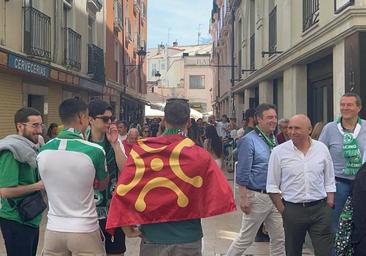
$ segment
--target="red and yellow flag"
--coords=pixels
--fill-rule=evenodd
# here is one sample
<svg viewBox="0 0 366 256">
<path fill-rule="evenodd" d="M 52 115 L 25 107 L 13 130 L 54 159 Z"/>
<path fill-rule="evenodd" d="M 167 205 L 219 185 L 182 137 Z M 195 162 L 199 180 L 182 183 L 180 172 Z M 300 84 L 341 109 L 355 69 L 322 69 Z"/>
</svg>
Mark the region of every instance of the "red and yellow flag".
<svg viewBox="0 0 366 256">
<path fill-rule="evenodd" d="M 207 151 L 195 145 L 193 141 L 180 135 L 168 135 L 138 141 L 131 151 L 125 167 L 119 177 L 110 207 L 107 222 L 107 229 L 131 225 L 184 220 L 202 218 L 222 214 L 236 210 L 233 194 L 225 176 Z"/>
</svg>

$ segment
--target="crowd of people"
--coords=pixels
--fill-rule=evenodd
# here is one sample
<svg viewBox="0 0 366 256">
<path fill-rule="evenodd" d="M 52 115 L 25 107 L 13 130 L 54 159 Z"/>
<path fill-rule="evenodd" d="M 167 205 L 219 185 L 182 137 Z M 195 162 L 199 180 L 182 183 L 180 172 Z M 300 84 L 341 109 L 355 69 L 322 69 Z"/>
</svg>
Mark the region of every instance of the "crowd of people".
<svg viewBox="0 0 366 256">
<path fill-rule="evenodd" d="M 164 121 L 153 120 L 141 126 L 116 120 L 111 107 L 107 102 L 96 99 L 86 104 L 82 100 L 73 98 L 63 101 L 59 107 L 59 114 L 62 124 L 51 123 L 45 135 L 41 113 L 33 108 L 25 107 L 18 110 L 14 117 L 16 133 L 0 140 L 0 194 L 1 198 L 0 225 L 8 256 L 36 255 L 39 237 L 39 227 L 43 212 L 47 206 L 44 201 L 45 193 L 48 203 L 47 221 L 42 255 L 123 255 L 126 250 L 125 235 L 142 237 L 140 255 L 201 255 L 203 234 L 200 218 L 235 211 L 233 195 L 229 185 L 220 169 L 206 150 L 192 141 L 185 145 L 186 149 L 177 156 L 173 151 L 169 162 L 164 164 L 159 157 L 159 150 L 154 149 L 150 144 L 166 142 L 167 151 L 177 148 L 185 141 L 186 135 L 191 133 L 187 128 L 192 126 L 188 101 L 180 99 L 172 99 L 166 103 Z M 140 224 L 138 228 L 134 225 L 119 225 L 108 231 L 109 213 L 114 210 L 114 216 L 130 218 L 132 202 L 128 204 L 128 210 L 120 212 L 118 207 L 112 209 L 111 204 L 113 197 L 120 197 L 115 191 L 119 180 L 128 174 L 127 169 L 140 172 L 141 161 L 148 160 L 138 154 L 139 163 L 134 165 L 138 147 L 143 144 L 140 149 L 152 150 L 159 166 L 151 164 L 143 169 L 146 175 L 155 175 L 157 171 L 165 170 L 165 176 L 171 169 L 178 177 L 169 179 L 171 186 L 164 185 L 166 181 L 162 177 L 154 178 L 164 180 L 154 185 L 174 189 L 175 179 L 185 179 L 196 173 L 201 181 L 193 183 L 193 189 L 181 191 L 187 199 L 191 199 L 195 211 L 182 215 L 178 214 L 170 216 L 168 222 L 161 209 L 170 208 L 171 201 L 158 207 L 158 217 L 149 222 L 133 223 Z M 188 159 L 188 168 L 181 166 L 181 157 Z M 164 202 L 161 194 L 157 192 L 158 202 Z M 201 134 L 195 133 L 195 138 L 201 140 Z M 137 211 L 139 215 L 153 215 L 153 213 L 141 213 Z M 213 204 L 211 197 L 219 200 Z M 160 152 L 161 158 L 168 152 Z M 166 197 L 170 194 L 163 191 Z M 141 186 L 148 186 L 148 182 Z"/>
<path fill-rule="evenodd" d="M 354 93 L 346 93 L 341 97 L 340 104 L 341 117 L 325 125 L 321 122 L 315 124 L 313 129 L 308 117 L 301 113 L 289 119 L 277 120 L 276 106 L 269 104 L 260 104 L 255 111 L 254 121 L 247 134 L 237 142 L 238 159 L 236 181 L 239 187 L 240 208 L 243 212 L 242 226 L 238 236 L 231 245 L 227 253 L 228 256 L 242 255 L 253 242 L 260 225 L 264 223 L 270 237 L 270 255 L 302 255 L 306 234 L 310 239 L 315 255 L 366 255 L 365 243 L 366 239 L 366 213 L 364 203 L 361 203 L 360 196 L 365 196 L 365 174 L 366 168 L 363 164 L 366 159 L 364 155 L 366 139 L 365 121 L 358 117 L 362 106 L 360 97 Z"/>
<path fill-rule="evenodd" d="M 235 180 L 238 186 L 240 209 L 243 213 L 240 232 L 227 251 L 228 256 L 243 255 L 264 228 L 269 235 L 270 255 L 301 256 L 306 236 L 310 238 L 313 252 L 316 256 L 343 255 L 366 256 L 366 211 L 363 199 L 366 195 L 366 156 L 366 121 L 358 117 L 362 107 L 361 98 L 356 93 L 345 93 L 340 100 L 340 117 L 331 123 L 318 122 L 313 127 L 311 121 L 304 113 L 277 120 L 277 106 L 264 103 L 253 109 L 246 110 L 240 127 L 236 123 L 236 119 L 223 115 L 218 122 L 215 116 L 209 116 L 207 122 L 202 119 L 195 120 L 189 117 L 189 106 L 187 100 L 177 99 L 169 100 L 166 105 L 164 118 L 146 119 L 143 125 L 117 120 L 110 105 L 102 100 L 94 100 L 87 104 L 78 99 L 66 99 L 59 107 L 59 113 L 62 124 L 51 123 L 45 131 L 40 112 L 32 108 L 22 108 L 15 113 L 14 120 L 16 134 L 0 139 L 0 225 L 8 255 L 36 255 L 39 236 L 39 225 L 46 206 L 43 201 L 45 193 L 48 201 L 47 225 L 42 255 L 122 255 L 126 251 L 125 236 L 142 238 L 139 255 L 163 256 L 167 255 L 188 256 L 202 255 L 202 233 L 201 218 L 234 210 L 232 193 L 221 169 L 226 156 L 233 155 L 233 161 L 237 161 Z M 179 204 L 189 199 L 190 194 L 202 198 L 202 208 L 208 207 L 210 214 L 203 212 L 175 217 L 171 213 L 167 219 L 163 210 L 160 218 L 151 220 L 142 213 L 136 202 L 137 216 L 150 220 L 137 223 L 133 221 L 120 225 L 127 212 L 119 212 L 117 205 L 132 188 L 117 190 L 120 186 L 135 186 L 142 178 L 145 172 L 154 174 L 169 167 L 181 179 L 197 188 L 203 185 L 197 181 L 189 181 L 189 172 L 210 173 L 207 177 L 216 177 L 206 185 L 204 193 L 187 192 L 187 199 L 178 198 Z M 179 190 L 173 181 L 158 177 L 158 185 L 175 191 Z M 213 205 L 206 195 L 218 188 L 222 189 L 219 194 L 218 205 Z M 154 186 L 147 181 L 143 186 L 143 191 Z M 152 159 L 139 152 L 149 152 L 154 154 Z M 159 209 L 168 209 L 162 198 Z M 166 164 L 162 160 L 170 151 L 172 152 Z M 127 174 L 136 167 L 136 174 Z M 123 181 L 132 182 L 130 185 L 125 185 Z M 146 166 L 144 160 L 152 162 Z"/>
</svg>

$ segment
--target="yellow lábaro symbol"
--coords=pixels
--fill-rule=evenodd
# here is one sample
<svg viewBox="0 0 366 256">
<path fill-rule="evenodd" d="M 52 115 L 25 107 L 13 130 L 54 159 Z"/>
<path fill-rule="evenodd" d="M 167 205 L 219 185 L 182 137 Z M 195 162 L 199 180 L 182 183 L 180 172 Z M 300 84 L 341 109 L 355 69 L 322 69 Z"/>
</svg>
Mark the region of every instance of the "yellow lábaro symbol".
<svg viewBox="0 0 366 256">
<path fill-rule="evenodd" d="M 163 166 L 164 166 L 163 161 L 159 158 L 154 158 L 151 162 L 151 169 L 154 171 L 158 172 L 158 171 L 162 170 Z"/>
<path fill-rule="evenodd" d="M 186 175 L 181 168 L 179 161 L 179 158 L 180 154 L 184 147 L 191 147 L 195 144 L 194 143 L 193 141 L 187 138 L 186 138 L 176 146 L 173 150 L 169 159 L 169 164 L 172 170 L 178 178 L 179 178 L 183 181 L 197 188 L 201 187 L 203 183 L 203 181 L 202 177 L 198 176 L 191 178 Z"/>
<path fill-rule="evenodd" d="M 166 149 L 167 147 L 168 146 L 164 146 L 159 148 L 154 148 L 150 147 L 143 142 L 146 140 L 138 140 L 138 142 L 137 142 L 140 147 L 145 151 L 149 153 L 158 153 Z"/>
<path fill-rule="evenodd" d="M 145 197 L 153 189 L 162 187 L 167 188 L 174 192 L 177 196 L 177 203 L 179 207 L 186 207 L 189 202 L 188 198 L 178 186 L 178 185 L 171 180 L 165 177 L 151 177 L 152 175 L 150 172 L 150 180 L 145 183 L 136 200 L 135 207 L 137 211 L 142 212 L 146 209 Z M 184 147 L 191 147 L 195 144 L 191 139 L 186 138 L 173 148 L 168 160 L 169 165 L 174 174 L 182 181 L 191 185 L 196 188 L 200 188 L 203 184 L 203 180 L 201 176 L 190 177 L 185 174 L 181 167 L 179 159 L 182 151 Z M 145 163 L 139 154 L 135 151 L 131 149 L 131 156 L 136 167 L 134 178 L 129 184 L 121 184 L 117 186 L 116 193 L 120 196 L 124 196 L 140 183 L 146 170 Z M 145 144 L 143 139 L 142 141 L 138 141 L 139 146 L 147 153 L 154 154 L 164 151 L 167 147 L 153 148 Z M 157 157 L 151 160 L 150 165 L 151 170 L 155 172 L 161 171 L 164 167 L 164 160 Z"/>
<path fill-rule="evenodd" d="M 130 183 L 125 185 L 123 184 L 118 185 L 116 192 L 118 195 L 123 196 L 125 195 L 137 185 L 141 180 L 145 171 L 145 167 L 144 162 L 137 152 L 132 149 L 130 153 L 131 156 L 136 166 L 136 170 L 135 175 L 133 179 Z"/>
<path fill-rule="evenodd" d="M 136 210 L 140 212 L 143 212 L 146 208 L 145 197 L 149 191 L 156 188 L 161 187 L 167 188 L 175 192 L 177 196 L 177 202 L 178 206 L 182 208 L 187 206 L 189 202 L 189 200 L 187 196 L 181 191 L 175 183 L 168 179 L 164 177 L 158 177 L 149 181 L 144 187 L 140 193 L 136 201 L 135 206 Z"/>
</svg>

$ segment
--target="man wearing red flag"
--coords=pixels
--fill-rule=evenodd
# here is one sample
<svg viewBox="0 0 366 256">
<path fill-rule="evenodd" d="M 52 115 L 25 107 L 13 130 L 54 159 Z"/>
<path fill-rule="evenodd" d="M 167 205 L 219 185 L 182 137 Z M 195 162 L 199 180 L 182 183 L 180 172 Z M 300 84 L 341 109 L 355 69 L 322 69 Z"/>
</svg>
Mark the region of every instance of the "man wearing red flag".
<svg viewBox="0 0 366 256">
<path fill-rule="evenodd" d="M 157 256 L 173 255 L 178 256 L 202 256 L 202 233 L 201 218 L 230 212 L 236 210 L 232 192 L 222 172 L 208 152 L 196 145 L 189 139 L 185 137 L 190 121 L 190 109 L 187 100 L 179 99 L 169 99 L 164 109 L 165 115 L 164 120 L 166 128 L 163 136 L 140 140 L 132 149 L 126 165 L 119 178 L 109 211 L 106 228 L 111 230 L 122 226 L 127 236 L 142 236 L 140 251 L 140 256 L 152 255 Z M 142 224 L 138 230 L 132 225 Z"/>
</svg>

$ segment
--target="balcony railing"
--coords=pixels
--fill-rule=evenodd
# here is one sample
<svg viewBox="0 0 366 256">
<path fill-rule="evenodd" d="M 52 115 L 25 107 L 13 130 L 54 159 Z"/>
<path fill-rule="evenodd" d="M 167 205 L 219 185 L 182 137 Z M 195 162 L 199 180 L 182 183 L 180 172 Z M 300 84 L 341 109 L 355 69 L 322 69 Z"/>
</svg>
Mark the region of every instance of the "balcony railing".
<svg viewBox="0 0 366 256">
<path fill-rule="evenodd" d="M 104 53 L 103 49 L 102 49 L 97 46 L 93 44 L 89 44 L 88 47 L 88 74 L 92 76 L 92 79 L 99 82 L 104 82 L 105 80 L 104 67 Z"/>
<path fill-rule="evenodd" d="M 25 7 L 24 10 L 24 52 L 31 55 L 51 60 L 51 18 L 38 10 L 34 8 L 30 7 Z"/>
<path fill-rule="evenodd" d="M 319 0 L 303 0 L 303 31 L 305 31 L 311 27 L 315 24 L 319 22 Z"/>
<path fill-rule="evenodd" d="M 140 0 L 134 0 L 134 11 L 135 13 L 139 12 L 141 7 L 140 8 L 141 4 Z"/>
<path fill-rule="evenodd" d="M 269 15 L 269 52 L 275 52 L 277 47 L 277 7 L 275 7 L 271 12 Z"/>
<path fill-rule="evenodd" d="M 114 3 L 114 29 L 119 32 L 121 32 L 123 29 L 123 25 L 122 8 L 122 4 L 117 0 L 115 0 Z"/>
<path fill-rule="evenodd" d="M 101 11 L 101 10 L 103 7 L 103 2 L 105 1 L 101 0 L 87 0 L 87 4 L 88 8 L 90 8 L 93 12 L 97 12 Z"/>
<path fill-rule="evenodd" d="M 81 70 L 81 35 L 76 32 L 70 28 L 65 28 L 64 34 L 65 33 L 64 39 L 65 38 L 65 44 L 64 54 L 65 58 L 64 60 L 66 65 L 77 70 Z"/>
<path fill-rule="evenodd" d="M 253 34 L 250 38 L 250 69 L 254 70 L 255 68 L 255 34 Z"/>
</svg>

